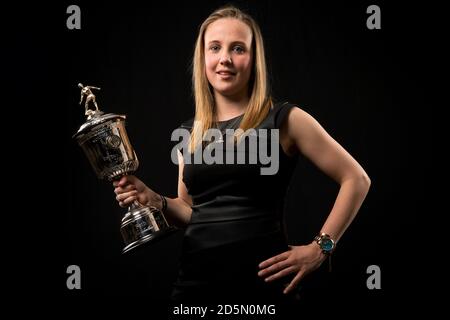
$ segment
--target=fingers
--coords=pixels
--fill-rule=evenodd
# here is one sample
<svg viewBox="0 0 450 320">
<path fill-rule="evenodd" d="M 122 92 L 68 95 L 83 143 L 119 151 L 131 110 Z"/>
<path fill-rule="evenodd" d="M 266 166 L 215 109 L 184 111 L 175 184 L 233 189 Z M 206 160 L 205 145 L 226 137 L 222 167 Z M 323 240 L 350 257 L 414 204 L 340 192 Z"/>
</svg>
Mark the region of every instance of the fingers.
<svg viewBox="0 0 450 320">
<path fill-rule="evenodd" d="M 127 207 L 131 205 L 136 199 L 137 201 L 137 197 L 130 197 L 128 198 L 123 201 L 119 202 L 119 206 L 123 207 Z"/>
<path fill-rule="evenodd" d="M 116 195 L 116 199 L 121 207 L 125 207 L 129 206 L 133 202 L 138 199 L 138 193 L 136 184 L 139 180 L 135 176 L 131 175 L 125 175 L 118 180 L 113 182 L 113 186 L 115 187 L 114 192 Z"/>
<path fill-rule="evenodd" d="M 259 267 L 262 269 L 272 265 L 281 261 L 285 260 L 289 257 L 290 253 L 290 251 L 287 251 L 283 253 L 266 260 L 259 264 Z"/>
<path fill-rule="evenodd" d="M 284 277 L 288 275 L 297 273 L 290 283 L 286 287 L 283 291 L 284 295 L 290 292 L 296 287 L 307 272 L 308 267 L 299 262 L 297 249 L 297 260 L 295 257 L 295 252 L 294 252 L 297 248 L 292 246 L 288 246 L 290 250 L 266 260 L 259 264 L 259 266 L 261 269 L 258 273 L 259 276 L 264 277 L 266 282 L 270 282 Z"/>
<path fill-rule="evenodd" d="M 132 191 L 137 189 L 135 185 L 136 184 L 131 183 L 128 178 L 129 176 L 124 176 L 118 181 L 114 181 L 113 184 L 115 186 L 114 193 L 116 193 L 116 195 L 120 195 L 124 193 Z"/>
<path fill-rule="evenodd" d="M 258 274 L 260 276 L 267 276 L 285 268 L 291 265 L 288 259 L 285 259 L 285 260 L 278 262 L 267 267 L 259 271 Z"/>
<path fill-rule="evenodd" d="M 135 190 L 136 190 L 136 186 L 133 184 L 129 184 L 123 187 L 119 186 L 114 189 L 114 193 L 116 193 L 116 195 L 123 194 L 121 193 L 129 192 Z"/>
<path fill-rule="evenodd" d="M 288 294 L 290 292 L 295 288 L 296 288 L 298 284 L 304 276 L 305 275 L 305 271 L 301 269 L 294 278 L 284 290 L 283 292 L 284 294 Z"/>
<path fill-rule="evenodd" d="M 120 178 L 122 179 L 115 181 L 113 181 L 113 186 L 115 187 L 119 187 L 117 186 L 123 187 L 128 184 L 132 184 L 135 182 L 136 178 L 135 176 L 131 175 L 126 175 L 122 177 Z"/>
<path fill-rule="evenodd" d="M 268 282 L 273 281 L 286 276 L 297 271 L 298 267 L 297 269 L 295 266 L 290 266 L 286 268 L 284 268 L 280 271 L 266 278 L 265 281 Z"/>
<path fill-rule="evenodd" d="M 116 196 L 116 200 L 119 201 L 119 205 L 122 207 L 128 206 L 129 205 L 134 201 L 137 199 L 137 192 L 136 190 L 132 190 L 132 191 L 121 193 Z"/>
<path fill-rule="evenodd" d="M 132 197 L 137 195 L 137 191 L 136 190 L 132 190 L 132 191 L 122 193 L 117 195 L 116 198 L 119 201 L 125 201 L 127 198 Z"/>
<path fill-rule="evenodd" d="M 137 201 L 137 197 L 130 197 L 124 200 L 125 201 L 120 201 L 119 204 L 119 206 L 124 208 L 130 206 L 136 199 Z"/>
</svg>

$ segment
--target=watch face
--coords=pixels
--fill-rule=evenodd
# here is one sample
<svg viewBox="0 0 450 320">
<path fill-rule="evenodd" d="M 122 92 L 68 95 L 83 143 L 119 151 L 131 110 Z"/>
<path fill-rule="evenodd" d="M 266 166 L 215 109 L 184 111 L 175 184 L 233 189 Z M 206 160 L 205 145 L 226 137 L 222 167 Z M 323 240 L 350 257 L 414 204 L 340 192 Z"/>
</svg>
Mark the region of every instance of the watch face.
<svg viewBox="0 0 450 320">
<path fill-rule="evenodd" d="M 334 247 L 334 243 L 331 239 L 327 238 L 323 238 L 321 241 L 321 248 L 325 251 L 331 251 Z"/>
</svg>

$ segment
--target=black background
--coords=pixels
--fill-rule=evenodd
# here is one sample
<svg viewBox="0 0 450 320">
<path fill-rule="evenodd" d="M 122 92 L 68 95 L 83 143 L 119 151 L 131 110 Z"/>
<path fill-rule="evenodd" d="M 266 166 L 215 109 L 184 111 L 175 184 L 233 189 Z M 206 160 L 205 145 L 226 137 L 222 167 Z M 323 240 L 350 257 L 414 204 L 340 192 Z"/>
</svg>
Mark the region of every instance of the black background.
<svg viewBox="0 0 450 320">
<path fill-rule="evenodd" d="M 226 3 L 222 1 L 203 1 L 150 3 L 64 2 L 60 4 L 12 9 L 20 13 L 13 23 L 12 41 L 14 50 L 6 68 L 11 73 L 16 96 L 27 103 L 27 119 L 34 125 L 38 123 L 41 146 L 33 160 L 43 168 L 31 179 L 34 188 L 28 189 L 34 204 L 41 206 L 35 242 L 39 246 L 28 255 L 38 257 L 46 272 L 39 280 L 52 285 L 52 292 L 66 300 L 115 296 L 127 297 L 134 296 L 144 297 L 150 307 L 163 307 L 155 301 L 165 301 L 177 271 L 182 232 L 128 256 L 121 256 L 122 241 L 119 229 L 124 210 L 117 205 L 111 184 L 97 179 L 77 144 L 70 138 L 85 120 L 83 107 L 78 105 L 80 93 L 77 83 L 101 87 L 97 100 L 102 111 L 127 115 L 128 133 L 140 160 L 138 176 L 156 191 L 171 197 L 176 197 L 177 167 L 171 161 L 171 131 L 194 114 L 190 77 L 190 64 L 199 25 L 216 8 Z M 333 272 L 329 274 L 322 270 L 304 280 L 312 293 L 321 290 L 331 293 L 339 303 L 356 302 L 370 307 L 399 305 L 399 296 L 420 301 L 422 278 L 416 276 L 417 253 L 426 241 L 420 233 L 421 217 L 431 209 L 424 199 L 429 187 L 425 176 L 431 162 L 431 112 L 421 112 L 426 104 L 425 85 L 428 81 L 429 50 L 433 40 L 430 32 L 431 8 L 362 1 L 358 4 L 294 1 L 234 1 L 236 5 L 248 12 L 259 22 L 263 33 L 274 98 L 295 103 L 314 116 L 364 167 L 372 180 L 371 190 L 358 215 L 341 240 L 333 258 Z M 296 244 L 308 243 L 320 228 L 333 203 L 338 186 L 303 158 L 298 165 L 288 197 L 286 215 L 291 243 Z M 68 290 L 66 286 L 66 268 L 73 264 L 80 266 L 82 273 L 82 290 Z M 381 7 L 381 30 L 370 30 L 366 27 L 367 7 L 375 3 Z M 75 3 L 81 7 L 81 30 L 66 29 L 67 7 Z M 381 290 L 368 290 L 366 267 L 377 264 L 381 269 Z"/>
</svg>

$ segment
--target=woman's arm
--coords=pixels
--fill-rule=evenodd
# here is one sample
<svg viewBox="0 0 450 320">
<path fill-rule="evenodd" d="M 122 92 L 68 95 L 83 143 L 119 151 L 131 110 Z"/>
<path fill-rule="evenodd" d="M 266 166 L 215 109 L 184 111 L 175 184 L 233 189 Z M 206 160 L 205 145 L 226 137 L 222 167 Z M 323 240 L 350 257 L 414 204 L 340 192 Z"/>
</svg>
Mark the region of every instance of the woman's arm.
<svg viewBox="0 0 450 320">
<path fill-rule="evenodd" d="M 313 162 L 316 166 L 333 179 L 341 186 L 332 209 L 320 231 L 329 235 L 336 241 L 338 241 L 356 215 L 370 187 L 370 179 L 363 169 L 352 156 L 327 133 L 314 118 L 299 108 L 294 108 L 289 111 L 287 119 L 281 127 L 280 142 L 286 153 L 290 154 L 301 153 Z M 294 273 L 294 277 L 283 291 L 287 293 L 296 287 L 303 277 L 319 267 L 326 258 L 326 256 L 314 240 L 310 244 L 299 246 L 290 246 L 290 250 L 264 261 L 259 265 L 260 269 L 258 275 L 265 278 L 265 281 L 272 281 Z"/>
<path fill-rule="evenodd" d="M 116 199 L 121 207 L 128 207 L 133 201 L 138 200 L 141 204 L 155 207 L 161 210 L 163 206 L 161 196 L 148 187 L 140 180 L 134 176 L 130 175 L 122 177 L 119 181 L 114 181 L 113 184 L 115 188 L 114 191 L 116 194 Z M 185 226 L 190 220 L 192 211 L 191 207 L 192 203 L 191 197 L 188 195 L 186 187 L 182 180 L 184 165 L 183 158 L 180 152 L 178 156 L 179 161 L 178 198 L 167 198 L 167 207 L 164 214 L 169 223 L 181 227 Z"/>
<path fill-rule="evenodd" d="M 289 113 L 287 119 L 281 129 L 282 145 L 289 153 L 299 152 L 312 161 L 318 168 L 337 182 L 340 186 L 339 192 L 332 209 L 323 226 L 320 231 L 329 234 L 335 241 L 339 240 L 356 215 L 362 203 L 368 192 L 371 183 L 369 178 L 365 171 L 353 157 L 327 133 L 317 121 L 307 113 L 299 108 L 292 108 Z"/>
<path fill-rule="evenodd" d="M 183 181 L 183 177 L 184 163 L 183 157 L 178 150 L 179 173 L 178 182 L 178 197 L 171 199 L 166 197 L 167 201 L 166 218 L 169 219 L 169 223 L 182 227 L 188 224 L 191 218 L 192 212 L 191 205 L 192 207 L 192 199 L 189 195 L 186 187 Z"/>
</svg>

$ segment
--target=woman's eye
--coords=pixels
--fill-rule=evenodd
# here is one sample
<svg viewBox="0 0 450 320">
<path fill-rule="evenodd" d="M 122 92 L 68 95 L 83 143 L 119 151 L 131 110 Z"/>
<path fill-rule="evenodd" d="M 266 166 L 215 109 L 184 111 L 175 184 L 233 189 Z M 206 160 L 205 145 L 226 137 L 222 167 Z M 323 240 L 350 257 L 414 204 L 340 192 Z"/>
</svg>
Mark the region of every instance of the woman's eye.
<svg viewBox="0 0 450 320">
<path fill-rule="evenodd" d="M 219 46 L 215 45 L 213 46 L 211 46 L 210 49 L 211 51 L 215 52 L 219 50 L 220 49 Z"/>
<path fill-rule="evenodd" d="M 238 53 L 243 53 L 245 51 L 244 48 L 240 46 L 237 46 L 233 48 L 234 51 Z"/>
</svg>

